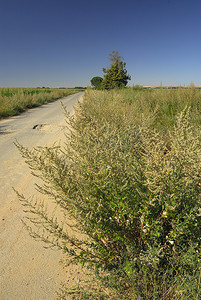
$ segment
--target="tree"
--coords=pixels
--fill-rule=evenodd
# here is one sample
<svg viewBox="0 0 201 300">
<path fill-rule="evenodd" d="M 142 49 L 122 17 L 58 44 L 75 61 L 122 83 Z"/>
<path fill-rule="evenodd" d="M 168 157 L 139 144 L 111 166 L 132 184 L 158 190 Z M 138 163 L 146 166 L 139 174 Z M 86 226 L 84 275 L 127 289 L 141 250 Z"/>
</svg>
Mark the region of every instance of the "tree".
<svg viewBox="0 0 201 300">
<path fill-rule="evenodd" d="M 110 62 L 111 60 L 111 64 L 110 68 L 106 69 L 107 68 L 103 68 L 103 72 L 105 73 L 102 83 L 103 88 L 108 89 L 112 89 L 118 87 L 118 88 L 126 86 L 128 82 L 131 78 L 127 73 L 126 67 L 125 69 L 126 64 L 127 63 L 123 62 L 124 58 L 120 56 L 118 51 L 113 51 L 109 56 Z"/>
<path fill-rule="evenodd" d="M 117 51 L 112 51 L 111 55 L 110 53 L 109 55 L 109 59 L 113 65 L 115 62 L 116 61 L 120 62 L 121 61 L 125 59 L 121 56 L 120 57 L 120 53 Z"/>
<path fill-rule="evenodd" d="M 97 77 L 93 77 L 91 80 L 91 85 L 95 87 L 96 89 L 100 89 L 101 87 L 101 86 L 103 79 L 102 77 L 96 76 Z"/>
</svg>

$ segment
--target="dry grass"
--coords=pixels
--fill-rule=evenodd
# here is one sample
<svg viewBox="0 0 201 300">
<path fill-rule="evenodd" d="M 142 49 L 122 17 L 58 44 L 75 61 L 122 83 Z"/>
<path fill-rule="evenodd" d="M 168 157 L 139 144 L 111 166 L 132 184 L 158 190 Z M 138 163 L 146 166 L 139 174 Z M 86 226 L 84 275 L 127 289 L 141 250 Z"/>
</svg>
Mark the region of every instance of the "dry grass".
<svg viewBox="0 0 201 300">
<path fill-rule="evenodd" d="M 33 89 L 30 88 L 24 89 L 9 88 L 11 89 L 0 89 L 0 119 L 5 117 L 17 115 L 30 108 L 40 106 L 47 103 L 52 102 L 60 98 L 76 93 L 82 91 L 79 89 L 37 89 L 39 88 Z"/>
</svg>

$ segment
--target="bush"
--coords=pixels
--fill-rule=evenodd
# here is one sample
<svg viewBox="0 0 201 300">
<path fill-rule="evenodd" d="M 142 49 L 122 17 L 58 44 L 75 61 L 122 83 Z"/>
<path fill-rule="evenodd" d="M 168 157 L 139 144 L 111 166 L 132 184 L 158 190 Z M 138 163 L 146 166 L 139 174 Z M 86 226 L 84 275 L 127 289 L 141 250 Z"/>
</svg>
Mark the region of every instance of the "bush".
<svg viewBox="0 0 201 300">
<path fill-rule="evenodd" d="M 64 250 L 73 261 L 88 265 L 94 270 L 103 284 L 112 290 L 111 294 L 105 293 L 104 297 L 114 297 L 114 299 L 187 299 L 189 294 L 198 297 L 199 293 L 200 271 L 200 212 L 200 132 L 190 124 L 190 108 L 185 108 L 177 114 L 175 125 L 164 134 L 157 130 L 155 113 L 150 113 L 144 118 L 142 114 L 140 125 L 127 114 L 122 112 L 127 110 L 130 106 L 129 102 L 123 103 L 118 98 L 117 92 L 95 92 L 91 91 L 85 97 L 84 102 L 77 107 L 74 117 L 67 116 L 70 133 L 64 150 L 60 147 L 28 149 L 18 144 L 21 153 L 35 174 L 43 180 L 45 184 L 38 188 L 43 193 L 47 194 L 76 220 L 76 228 L 86 236 L 81 240 L 69 234 L 54 218 L 49 217 L 42 204 L 38 205 L 25 199 L 23 195 L 19 196 L 24 205 L 29 206 L 34 216 L 31 220 L 33 224 L 29 229 L 32 235 Z M 46 233 L 34 231 L 32 226 L 37 223 L 41 225 Z"/>
<path fill-rule="evenodd" d="M 97 77 L 93 77 L 91 80 L 91 85 L 97 89 L 101 89 L 102 88 L 102 84 L 103 78 L 98 76 Z"/>
</svg>

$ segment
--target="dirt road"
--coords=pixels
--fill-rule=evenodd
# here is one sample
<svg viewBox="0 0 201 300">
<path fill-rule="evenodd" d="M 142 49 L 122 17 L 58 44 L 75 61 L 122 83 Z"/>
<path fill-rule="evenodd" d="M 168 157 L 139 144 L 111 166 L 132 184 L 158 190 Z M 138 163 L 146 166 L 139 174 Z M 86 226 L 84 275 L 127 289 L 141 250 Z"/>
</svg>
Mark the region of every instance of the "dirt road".
<svg viewBox="0 0 201 300">
<path fill-rule="evenodd" d="M 27 196 L 33 195 L 34 191 L 34 178 L 30 175 L 30 171 L 13 143 L 16 138 L 22 144 L 27 147 L 51 145 L 56 141 L 63 138 L 63 127 L 65 123 L 63 112 L 60 101 L 57 101 L 28 111 L 19 116 L 0 121 L 0 180 L 1 184 L 0 189 L 0 300 L 18 300 L 25 299 L 29 300 L 56 299 L 55 291 L 57 291 L 61 281 L 71 282 L 78 280 L 79 272 L 74 269 L 63 270 L 63 266 L 59 262 L 63 254 L 56 250 L 44 249 L 43 245 L 31 238 L 22 224 L 21 220 L 24 214 L 23 209 L 16 195 L 12 189 L 14 187 Z M 62 100 L 68 111 L 72 113 L 78 99 L 82 97 L 83 93 L 69 96 Z"/>
</svg>

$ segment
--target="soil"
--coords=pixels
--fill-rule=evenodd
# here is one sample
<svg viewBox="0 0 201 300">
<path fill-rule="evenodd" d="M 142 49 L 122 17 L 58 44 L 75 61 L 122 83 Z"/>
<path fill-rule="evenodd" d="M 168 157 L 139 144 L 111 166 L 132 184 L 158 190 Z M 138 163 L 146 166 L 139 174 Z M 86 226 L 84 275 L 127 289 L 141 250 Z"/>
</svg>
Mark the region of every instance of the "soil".
<svg viewBox="0 0 201 300">
<path fill-rule="evenodd" d="M 0 177 L 1 181 L 0 198 L 0 299 L 5 300 L 22 300 L 20 299 L 34 300 L 57 299 L 57 292 L 64 281 L 68 287 L 86 280 L 85 271 L 81 267 L 73 265 L 68 266 L 60 262 L 65 259 L 65 255 L 60 251 L 56 249 L 45 249 L 43 243 L 32 238 L 27 231 L 22 222 L 26 215 L 18 198 L 12 187 L 25 195 L 26 197 L 37 196 L 35 189 L 36 178 L 32 176 L 30 170 L 12 142 L 16 139 L 26 147 L 47 146 L 64 139 L 64 130 L 65 122 L 63 113 L 59 101 L 29 111 L 17 117 L 13 117 L 6 120 L 0 121 Z M 70 112 L 73 112 L 73 107 L 78 99 L 84 94 L 82 93 L 64 98 L 63 102 L 67 107 Z M 53 205 L 49 200 L 49 208 Z"/>
</svg>

